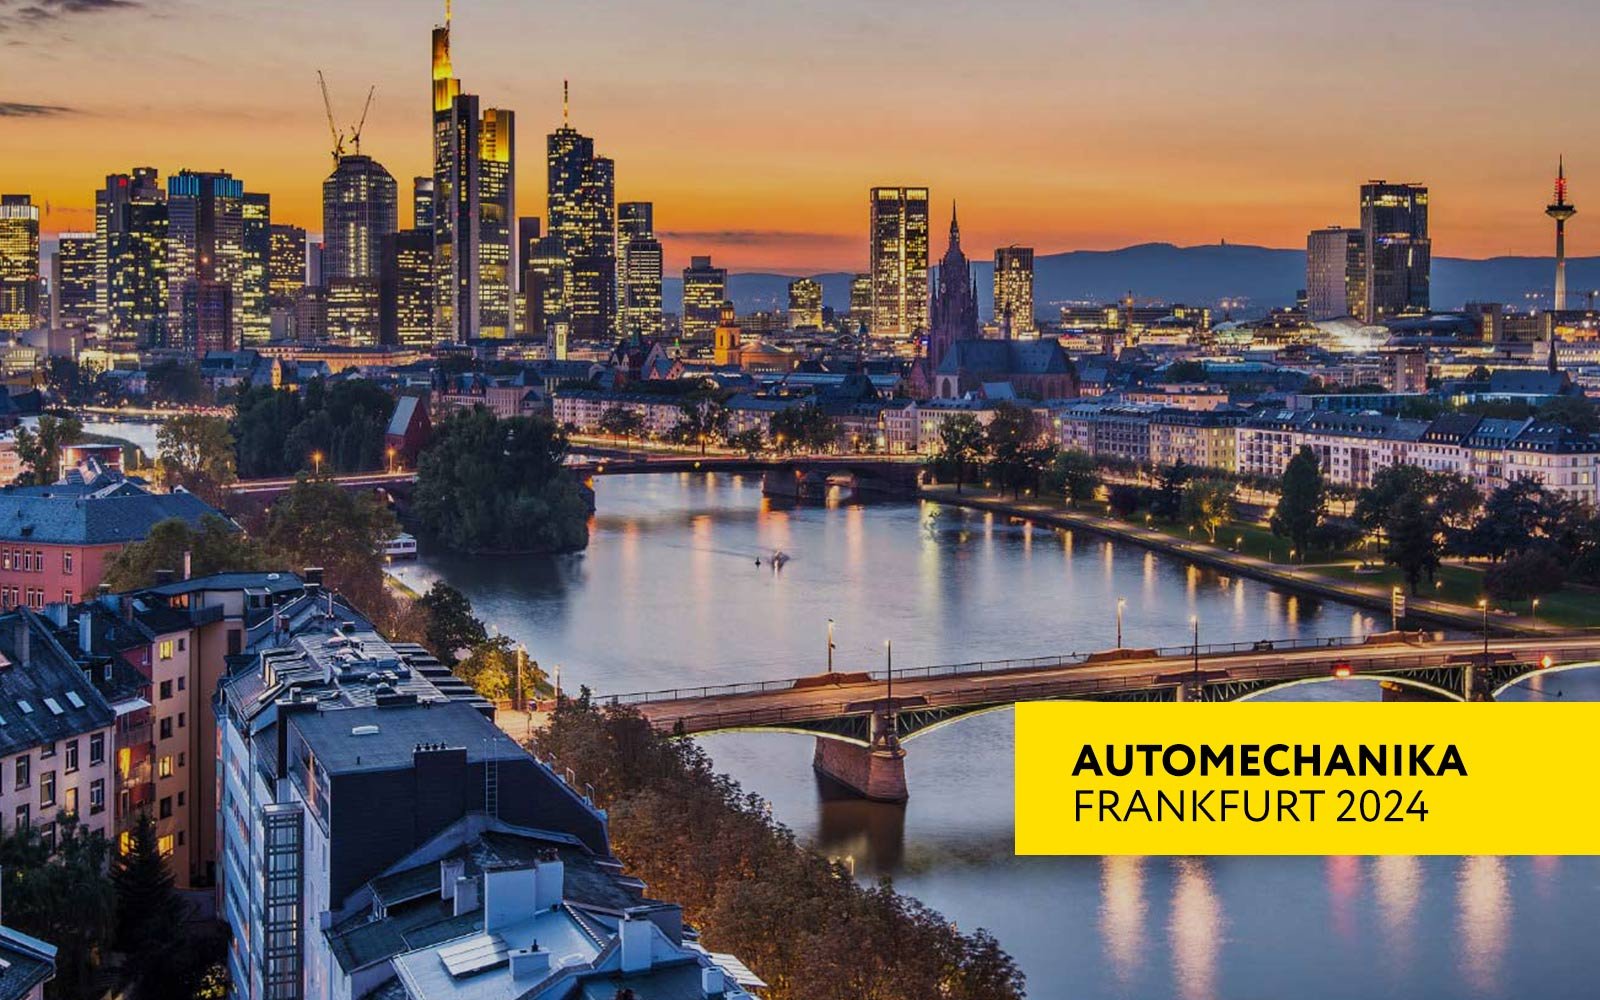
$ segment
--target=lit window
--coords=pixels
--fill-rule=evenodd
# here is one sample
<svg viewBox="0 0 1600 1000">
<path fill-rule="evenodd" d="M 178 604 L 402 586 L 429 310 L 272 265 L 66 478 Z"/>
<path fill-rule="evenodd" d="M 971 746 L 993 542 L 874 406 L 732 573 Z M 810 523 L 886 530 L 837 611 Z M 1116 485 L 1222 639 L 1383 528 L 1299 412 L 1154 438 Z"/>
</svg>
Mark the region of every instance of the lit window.
<svg viewBox="0 0 1600 1000">
<path fill-rule="evenodd" d="M 158 655 L 161 660 L 168 660 L 172 658 L 174 654 L 174 646 L 172 640 L 163 640 L 159 643 L 158 650 Z"/>
</svg>

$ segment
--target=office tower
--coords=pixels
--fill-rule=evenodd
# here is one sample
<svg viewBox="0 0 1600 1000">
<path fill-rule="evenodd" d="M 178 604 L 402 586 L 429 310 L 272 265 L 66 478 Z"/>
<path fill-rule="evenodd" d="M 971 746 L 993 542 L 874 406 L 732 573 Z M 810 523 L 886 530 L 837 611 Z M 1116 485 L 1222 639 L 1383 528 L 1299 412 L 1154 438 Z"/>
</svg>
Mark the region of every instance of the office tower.
<svg viewBox="0 0 1600 1000">
<path fill-rule="evenodd" d="M 1037 330 L 1034 312 L 1034 248 L 1013 245 L 996 249 L 994 258 L 993 295 L 995 320 L 1012 336 L 1033 334 Z"/>
<path fill-rule="evenodd" d="M 194 172 L 186 170 L 168 179 L 168 292 L 169 314 L 164 345 L 202 356 L 210 350 L 231 350 L 236 344 L 241 322 L 238 286 L 243 254 L 243 184 L 224 172 Z"/>
<path fill-rule="evenodd" d="M 1405 313 L 1425 313 L 1430 305 L 1431 244 L 1428 221 L 1428 188 L 1416 183 L 1391 184 L 1377 179 L 1361 187 L 1361 223 L 1364 241 L 1366 306 L 1364 319 L 1369 323 L 1379 323 Z"/>
<path fill-rule="evenodd" d="M 524 262 L 524 336 L 533 339 L 550 339 L 558 322 L 564 324 L 568 284 L 568 270 L 565 249 L 561 239 L 556 236 L 544 236 L 539 239 Z"/>
<path fill-rule="evenodd" d="M 873 290 L 872 275 L 868 273 L 858 273 L 852 277 L 850 292 L 849 322 L 852 333 L 871 329 L 872 318 Z"/>
<path fill-rule="evenodd" d="M 239 346 L 253 346 L 270 340 L 270 313 L 271 231 L 269 195 L 246 192 L 241 202 L 241 260 L 238 285 L 240 326 L 238 341 Z"/>
<path fill-rule="evenodd" d="M 430 176 L 417 176 L 413 182 L 413 211 L 412 216 L 413 228 L 423 231 L 431 232 L 434 224 L 434 178 Z"/>
<path fill-rule="evenodd" d="M 33 329 L 39 317 L 40 301 L 40 215 L 38 207 L 32 204 L 31 196 L 23 194 L 0 194 L 0 332 L 18 332 Z"/>
<path fill-rule="evenodd" d="M 141 167 L 128 174 L 108 175 L 104 189 L 96 193 L 96 234 L 99 245 L 97 256 L 96 295 L 98 317 L 114 337 L 133 339 L 145 347 L 165 344 L 169 308 L 167 264 L 169 219 L 165 193 L 155 168 Z"/>
<path fill-rule="evenodd" d="M 56 329 L 88 330 L 97 318 L 96 281 L 98 241 L 94 232 L 62 232 L 58 238 L 58 247 L 51 264 L 51 328 Z"/>
<path fill-rule="evenodd" d="M 428 230 L 410 229 L 390 234 L 384 238 L 382 273 L 380 291 L 381 343 L 421 348 L 431 347 L 435 342 L 435 332 L 432 323 L 433 300 L 432 235 Z"/>
<path fill-rule="evenodd" d="M 517 276 L 515 234 L 515 186 L 514 113 L 492 108 L 484 111 L 480 124 L 479 183 L 479 311 L 478 336 L 490 338 L 513 337 L 516 306 Z"/>
<path fill-rule="evenodd" d="M 569 106 L 564 94 L 562 126 L 547 137 L 547 232 L 563 241 L 569 266 L 569 288 L 568 315 L 573 336 L 580 339 L 600 339 L 615 335 L 617 326 L 615 191 L 614 161 L 595 155 L 593 140 L 570 126 Z M 601 275 L 609 261 L 610 276 Z"/>
<path fill-rule="evenodd" d="M 272 299 L 282 302 L 291 302 L 307 284 L 307 233 L 302 227 L 275 223 L 270 229 L 271 251 L 269 282 L 269 294 Z"/>
<path fill-rule="evenodd" d="M 1567 199 L 1567 184 L 1564 173 L 1564 158 L 1558 161 L 1558 175 L 1555 182 L 1555 194 L 1553 202 L 1545 208 L 1546 213 L 1555 223 L 1556 272 L 1553 308 L 1558 312 L 1566 309 L 1566 293 L 1567 289 L 1566 272 L 1565 231 L 1566 222 L 1574 216 L 1577 210 Z"/>
<path fill-rule="evenodd" d="M 788 287 L 788 324 L 792 329 L 809 328 L 821 328 L 823 319 L 822 288 L 818 281 L 808 278 L 800 278 L 791 282 Z"/>
<path fill-rule="evenodd" d="M 870 191 L 870 238 L 869 255 L 872 276 L 873 314 L 871 329 L 874 335 L 907 340 L 927 329 L 929 292 L 928 272 L 929 244 L 928 189 L 921 187 L 876 187 Z"/>
<path fill-rule="evenodd" d="M 543 236 L 541 217 L 519 217 L 517 224 L 517 259 L 519 263 L 518 290 L 525 290 L 525 276 L 530 263 L 538 253 L 538 246 Z"/>
<path fill-rule="evenodd" d="M 725 269 L 713 267 L 710 256 L 693 256 L 690 267 L 684 269 L 682 284 L 681 337 L 686 340 L 709 340 L 718 324 L 722 303 L 727 300 L 727 273 Z"/>
<path fill-rule="evenodd" d="M 1313 231 L 1308 235 L 1307 250 L 1306 293 L 1308 318 L 1314 321 L 1345 317 L 1365 317 L 1365 237 L 1361 230 L 1334 226 Z"/>
<path fill-rule="evenodd" d="M 663 333 L 662 298 L 663 256 L 660 242 L 655 237 L 653 223 L 653 202 L 624 202 L 617 205 L 618 287 L 622 334 L 637 337 L 658 337 Z"/>
<path fill-rule="evenodd" d="M 398 191 L 396 181 L 382 165 L 366 155 L 343 155 L 334 171 L 323 183 L 323 233 L 322 283 L 328 292 L 328 334 L 338 344 L 367 345 L 379 343 L 381 332 L 379 283 L 381 278 L 383 242 L 398 229 Z"/>
</svg>

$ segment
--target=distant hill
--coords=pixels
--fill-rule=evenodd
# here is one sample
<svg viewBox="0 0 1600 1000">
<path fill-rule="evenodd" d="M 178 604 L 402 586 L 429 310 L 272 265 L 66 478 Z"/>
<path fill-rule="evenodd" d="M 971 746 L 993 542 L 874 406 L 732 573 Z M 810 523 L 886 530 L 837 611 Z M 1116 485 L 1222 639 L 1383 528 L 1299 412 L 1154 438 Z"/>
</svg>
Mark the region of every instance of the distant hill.
<svg viewBox="0 0 1600 1000">
<path fill-rule="evenodd" d="M 1140 300 L 1213 304 L 1224 298 L 1247 300 L 1250 314 L 1290 303 L 1304 285 L 1305 251 L 1229 244 L 1182 247 L 1154 242 L 1111 251 L 1075 251 L 1039 256 L 1035 262 L 1036 308 L 1041 317 L 1049 317 L 1064 302 L 1112 302 L 1131 292 Z M 1478 260 L 1444 257 L 1433 260 L 1433 302 L 1436 309 L 1456 309 L 1471 301 L 1494 301 L 1521 305 L 1529 292 L 1549 294 L 1553 284 L 1553 257 L 1501 257 Z M 740 312 L 786 308 L 789 275 L 750 273 L 729 275 L 730 292 Z M 1584 291 L 1600 288 L 1600 256 L 1569 259 L 1569 285 L 1578 306 Z M 850 274 L 827 273 L 814 276 L 822 283 L 825 303 L 837 310 L 848 309 Z M 974 264 L 982 314 L 992 313 L 992 264 L 982 259 Z M 674 309 L 681 300 L 681 281 L 670 278 L 663 283 L 666 308 Z"/>
</svg>

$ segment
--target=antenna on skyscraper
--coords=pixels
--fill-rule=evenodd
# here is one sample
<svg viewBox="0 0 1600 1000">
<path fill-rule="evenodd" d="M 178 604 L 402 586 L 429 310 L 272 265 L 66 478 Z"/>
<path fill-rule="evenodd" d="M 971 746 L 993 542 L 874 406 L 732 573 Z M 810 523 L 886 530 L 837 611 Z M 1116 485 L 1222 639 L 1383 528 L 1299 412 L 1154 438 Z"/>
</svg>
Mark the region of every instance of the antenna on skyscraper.
<svg viewBox="0 0 1600 1000">
<path fill-rule="evenodd" d="M 563 79 L 563 126 L 569 125 L 570 114 L 569 91 L 569 82 Z"/>
<path fill-rule="evenodd" d="M 452 0 L 445 0 L 445 26 L 449 28 L 452 18 Z"/>
</svg>

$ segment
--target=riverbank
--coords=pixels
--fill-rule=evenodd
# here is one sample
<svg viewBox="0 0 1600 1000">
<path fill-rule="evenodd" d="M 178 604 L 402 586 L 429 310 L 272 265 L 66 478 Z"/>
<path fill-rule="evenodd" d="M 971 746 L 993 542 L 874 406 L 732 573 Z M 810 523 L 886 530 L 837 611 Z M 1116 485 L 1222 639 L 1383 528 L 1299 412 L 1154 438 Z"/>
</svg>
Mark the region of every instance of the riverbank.
<svg viewBox="0 0 1600 1000">
<path fill-rule="evenodd" d="M 1294 592 L 1342 602 L 1389 614 L 1392 590 L 1388 584 L 1380 586 L 1339 579 L 1318 571 L 1321 567 L 1294 566 L 1276 563 L 1207 542 L 1177 538 L 1160 529 L 1063 507 L 1049 501 L 1030 499 L 1007 499 L 992 491 L 968 486 L 961 494 L 949 485 L 924 486 L 919 492 L 924 499 L 1026 519 L 1059 528 L 1085 530 L 1201 565 L 1227 571 Z M 1407 594 L 1407 618 L 1455 628 L 1478 630 L 1484 626 L 1480 609 Z M 1559 630 L 1548 622 L 1535 622 L 1528 616 L 1500 612 L 1489 616 L 1490 627 L 1499 633 L 1536 634 Z M 1350 566 L 1340 563 L 1339 570 L 1349 575 Z"/>
</svg>

